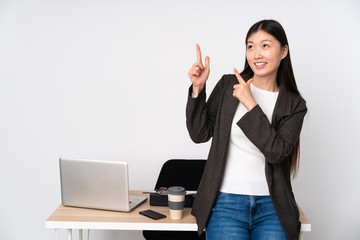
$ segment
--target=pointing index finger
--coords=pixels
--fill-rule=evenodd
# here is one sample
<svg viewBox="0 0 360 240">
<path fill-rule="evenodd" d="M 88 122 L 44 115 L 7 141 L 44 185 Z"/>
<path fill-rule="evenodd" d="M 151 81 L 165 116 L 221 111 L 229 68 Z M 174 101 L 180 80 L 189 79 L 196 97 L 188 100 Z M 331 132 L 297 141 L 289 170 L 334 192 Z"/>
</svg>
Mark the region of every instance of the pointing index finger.
<svg viewBox="0 0 360 240">
<path fill-rule="evenodd" d="M 246 84 L 246 83 L 241 76 L 235 67 L 234 66 L 233 72 L 234 70 L 235 75 L 238 80 L 240 84 Z"/>
<path fill-rule="evenodd" d="M 198 44 L 196 44 L 197 57 L 197 61 L 200 63 L 202 63 L 202 59 L 201 52 L 200 48 Z"/>
</svg>

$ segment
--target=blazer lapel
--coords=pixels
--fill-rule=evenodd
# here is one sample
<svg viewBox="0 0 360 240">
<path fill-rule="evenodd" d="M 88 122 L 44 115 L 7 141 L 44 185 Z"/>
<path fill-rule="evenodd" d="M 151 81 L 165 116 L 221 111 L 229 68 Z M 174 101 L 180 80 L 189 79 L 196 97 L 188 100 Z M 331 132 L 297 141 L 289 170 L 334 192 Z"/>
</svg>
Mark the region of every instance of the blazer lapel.
<svg viewBox="0 0 360 240">
<path fill-rule="evenodd" d="M 281 119 L 291 114 L 291 103 L 292 99 L 291 98 L 291 94 L 285 92 L 284 87 L 280 87 L 279 95 L 278 96 L 273 113 L 271 125 L 276 129 L 277 131 L 281 124 Z"/>
<path fill-rule="evenodd" d="M 228 83 L 224 92 L 224 95 L 222 99 L 223 103 L 221 109 L 220 120 L 221 124 L 220 137 L 219 136 L 221 148 L 220 146 L 221 152 L 218 153 L 221 157 L 217 163 L 219 168 L 221 169 L 219 177 L 222 177 L 223 171 L 225 167 L 226 156 L 227 148 L 231 130 L 233 118 L 239 102 L 238 98 L 233 97 L 233 85 L 237 84 L 237 80 L 234 74 L 234 78 Z"/>
<path fill-rule="evenodd" d="M 234 115 L 239 103 L 239 100 L 233 96 L 233 86 L 238 83 L 234 74 L 234 78 L 232 79 L 232 83 L 228 86 L 224 94 L 225 94 L 224 99 L 224 103 L 222 111 L 222 123 L 224 127 L 225 131 L 223 132 L 226 133 L 228 137 L 229 136 L 231 128 Z"/>
</svg>

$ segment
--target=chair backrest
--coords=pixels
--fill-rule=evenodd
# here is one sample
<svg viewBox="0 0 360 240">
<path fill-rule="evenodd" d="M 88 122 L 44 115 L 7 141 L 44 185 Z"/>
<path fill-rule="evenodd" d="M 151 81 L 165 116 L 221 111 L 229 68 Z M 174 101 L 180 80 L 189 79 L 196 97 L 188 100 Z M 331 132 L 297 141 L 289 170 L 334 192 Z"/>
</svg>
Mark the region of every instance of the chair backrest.
<svg viewBox="0 0 360 240">
<path fill-rule="evenodd" d="M 162 187 L 168 188 L 172 186 L 182 186 L 187 190 L 191 190 L 196 191 L 198 187 L 206 164 L 206 160 L 197 160 L 187 159 L 189 160 L 181 159 L 172 159 L 165 162 L 161 170 L 156 184 L 155 189 Z"/>
</svg>

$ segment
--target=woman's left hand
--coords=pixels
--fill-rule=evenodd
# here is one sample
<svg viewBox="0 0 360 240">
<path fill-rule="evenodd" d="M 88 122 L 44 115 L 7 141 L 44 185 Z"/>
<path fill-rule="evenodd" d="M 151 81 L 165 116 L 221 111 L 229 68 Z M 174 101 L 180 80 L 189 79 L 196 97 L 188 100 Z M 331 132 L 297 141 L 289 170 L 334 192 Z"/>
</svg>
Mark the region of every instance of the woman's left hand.
<svg viewBox="0 0 360 240">
<path fill-rule="evenodd" d="M 250 83 L 252 82 L 252 79 L 249 79 L 246 83 L 235 68 L 233 70 L 239 82 L 239 84 L 234 85 L 234 87 L 233 96 L 239 100 L 247 109 L 249 111 L 254 107 L 257 105 L 252 95 L 250 87 Z"/>
</svg>

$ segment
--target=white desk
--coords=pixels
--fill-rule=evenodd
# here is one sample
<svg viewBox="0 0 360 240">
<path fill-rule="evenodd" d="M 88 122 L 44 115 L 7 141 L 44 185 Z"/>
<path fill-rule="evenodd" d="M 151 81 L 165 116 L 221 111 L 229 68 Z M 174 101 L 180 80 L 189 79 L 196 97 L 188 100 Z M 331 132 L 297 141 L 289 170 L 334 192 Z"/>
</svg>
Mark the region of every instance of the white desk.
<svg viewBox="0 0 360 240">
<path fill-rule="evenodd" d="M 191 208 L 184 208 L 183 220 L 172 220 L 169 216 L 169 208 L 165 207 L 149 206 L 149 199 L 147 201 L 130 213 L 79 208 L 67 207 L 60 205 L 49 218 L 45 221 L 45 227 L 55 229 L 57 234 L 57 229 L 68 229 L 68 236 L 69 240 L 72 239 L 72 229 L 80 229 L 79 235 L 82 239 L 82 229 L 92 229 L 115 230 L 163 230 L 186 231 L 197 231 L 197 227 L 195 219 L 191 214 Z M 148 208 L 166 215 L 166 218 L 158 220 L 153 220 L 139 214 L 139 211 L 145 210 Z M 299 206 L 300 215 L 301 229 L 300 239 L 302 239 L 303 233 L 311 231 L 311 225 Z M 130 191 L 132 195 L 143 195 L 141 191 Z"/>
</svg>

